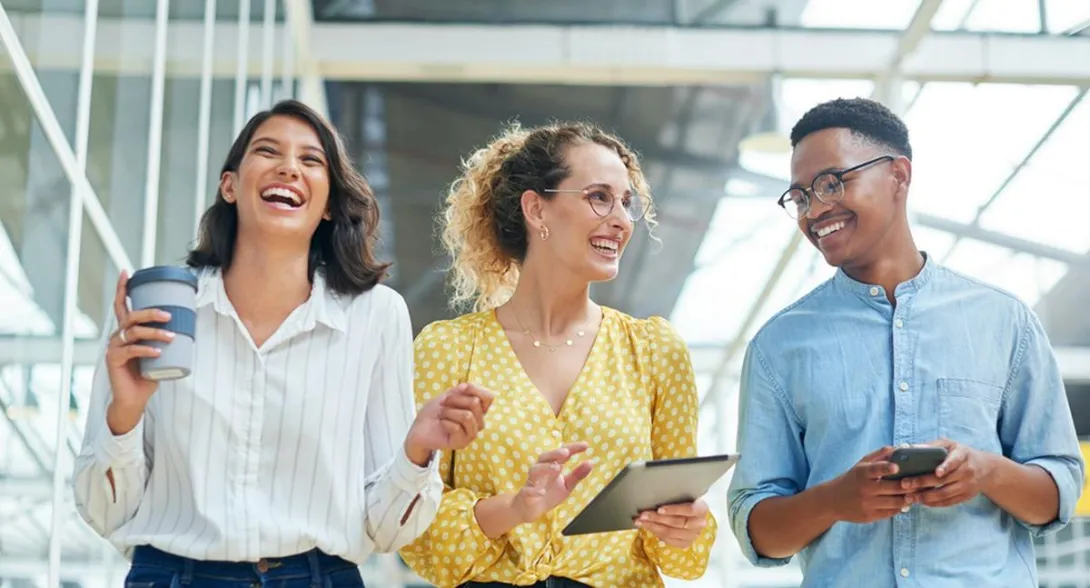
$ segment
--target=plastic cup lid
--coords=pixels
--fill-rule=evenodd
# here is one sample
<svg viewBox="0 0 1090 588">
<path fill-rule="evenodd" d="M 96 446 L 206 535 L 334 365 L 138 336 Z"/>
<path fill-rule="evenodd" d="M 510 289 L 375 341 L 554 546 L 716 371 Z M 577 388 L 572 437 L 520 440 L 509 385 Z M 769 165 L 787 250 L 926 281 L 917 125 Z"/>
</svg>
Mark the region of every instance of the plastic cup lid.
<svg viewBox="0 0 1090 588">
<path fill-rule="evenodd" d="M 174 281 L 183 283 L 191 287 L 196 290 L 198 286 L 198 278 L 192 271 L 184 267 L 172 266 L 155 266 L 139 270 L 130 277 L 127 284 L 127 291 L 130 292 L 134 289 L 142 285 L 154 282 L 163 281 Z"/>
</svg>

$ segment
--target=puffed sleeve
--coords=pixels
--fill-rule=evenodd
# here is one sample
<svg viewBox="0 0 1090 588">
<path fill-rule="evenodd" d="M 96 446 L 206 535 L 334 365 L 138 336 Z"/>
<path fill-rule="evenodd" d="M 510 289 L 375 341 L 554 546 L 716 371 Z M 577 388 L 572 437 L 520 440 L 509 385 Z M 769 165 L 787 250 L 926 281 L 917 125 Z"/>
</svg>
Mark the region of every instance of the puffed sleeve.
<svg viewBox="0 0 1090 588">
<path fill-rule="evenodd" d="M 456 452 L 440 452 L 440 474 L 444 482 L 444 491 L 435 519 L 424 533 L 399 552 L 407 565 L 425 580 L 441 588 L 457 586 L 479 575 L 498 561 L 505 548 L 506 538 L 489 539 L 483 532 L 475 516 L 474 508 L 478 502 L 490 495 L 455 486 L 454 468 L 457 461 Z M 414 387 L 418 407 L 466 379 L 473 333 L 464 332 L 467 326 L 464 321 L 440 321 L 425 327 L 417 337 L 414 344 L 415 368 Z"/>
<path fill-rule="evenodd" d="M 688 349 L 684 341 L 670 323 L 658 316 L 648 320 L 647 336 L 654 394 L 652 413 L 651 445 L 654 459 L 697 456 L 697 441 L 699 404 L 695 375 Z M 665 575 L 679 579 L 692 580 L 700 577 L 705 573 L 717 532 L 717 522 L 709 511 L 706 527 L 690 547 L 683 549 L 668 546 L 648 531 L 640 530 L 645 550 L 650 558 Z"/>
</svg>

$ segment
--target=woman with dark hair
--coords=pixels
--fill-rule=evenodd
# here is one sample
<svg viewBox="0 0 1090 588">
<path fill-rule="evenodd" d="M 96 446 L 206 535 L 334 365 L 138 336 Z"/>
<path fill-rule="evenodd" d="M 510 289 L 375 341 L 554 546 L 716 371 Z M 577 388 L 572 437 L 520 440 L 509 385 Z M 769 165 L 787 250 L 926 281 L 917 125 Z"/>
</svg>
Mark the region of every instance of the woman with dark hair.
<svg viewBox="0 0 1090 588">
<path fill-rule="evenodd" d="M 443 240 L 453 260 L 454 301 L 473 303 L 475 312 L 426 326 L 415 341 L 417 373 L 414 381 L 418 404 L 432 402 L 451 386 L 473 382 L 496 391 L 488 430 L 462 450 L 442 452 L 439 465 L 446 489 L 437 517 L 426 533 L 401 552 L 407 563 L 428 581 L 441 587 L 626 587 L 663 586 L 662 575 L 693 580 L 705 573 L 716 532 L 716 523 L 703 500 L 640 514 L 635 530 L 564 537 L 562 530 L 623 467 L 633 461 L 692 456 L 696 453 L 698 405 L 695 379 L 687 347 L 674 328 L 660 316 L 642 320 L 597 304 L 590 297 L 590 284 L 616 278 L 624 250 L 639 222 L 655 226 L 651 197 L 637 157 L 620 139 L 590 124 L 574 123 L 510 130 L 468 158 L 463 175 L 451 187 L 443 217 Z"/>
<path fill-rule="evenodd" d="M 232 146 L 222 172 L 217 200 L 202 218 L 199 241 L 186 261 L 197 275 L 196 339 L 192 373 L 185 379 L 157 383 L 141 378 L 137 359 L 159 354 L 147 341 L 170 341 L 171 333 L 148 324 L 168 320 L 159 310 L 128 310 L 124 272 L 118 282 L 114 305 L 118 326 L 96 371 L 83 448 L 77 460 L 74 483 L 77 508 L 88 524 L 132 559 L 127 586 L 361 586 L 358 566 L 373 552 L 394 552 L 422 533 L 434 517 L 442 490 L 434 452 L 465 447 L 479 432 L 492 396 L 475 386 L 456 386 L 414 412 L 412 393 L 412 334 L 407 309 L 400 295 L 379 283 L 388 267 L 373 256 L 378 216 L 375 198 L 365 180 L 355 171 L 337 134 L 317 113 L 299 102 L 285 101 L 251 119 Z"/>
</svg>

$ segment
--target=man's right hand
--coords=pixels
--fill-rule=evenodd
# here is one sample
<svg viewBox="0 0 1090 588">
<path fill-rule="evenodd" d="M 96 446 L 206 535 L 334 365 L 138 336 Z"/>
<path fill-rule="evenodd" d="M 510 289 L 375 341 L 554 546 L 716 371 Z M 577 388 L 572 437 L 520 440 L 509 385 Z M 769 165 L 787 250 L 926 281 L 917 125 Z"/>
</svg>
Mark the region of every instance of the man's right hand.
<svg viewBox="0 0 1090 588">
<path fill-rule="evenodd" d="M 585 460 L 567 474 L 563 474 L 564 465 L 575 455 L 584 452 L 589 446 L 581 442 L 566 445 L 560 448 L 543 453 L 529 471 L 526 483 L 513 498 L 512 507 L 522 523 L 528 523 L 536 520 L 566 500 L 574 489 L 592 470 L 593 463 Z"/>
<path fill-rule="evenodd" d="M 114 302 L 114 312 L 119 326 L 117 331 L 111 335 L 106 352 L 106 364 L 111 387 L 112 398 L 107 410 L 107 423 L 113 435 L 122 435 L 132 430 L 139 422 L 147 403 L 158 387 L 158 382 L 143 378 L 140 372 L 139 358 L 159 356 L 159 349 L 139 343 L 152 340 L 170 342 L 174 336 L 172 332 L 147 326 L 143 323 L 168 321 L 170 317 L 168 313 L 155 309 L 129 311 L 127 303 L 127 273 L 122 271 L 117 284 Z"/>
<path fill-rule="evenodd" d="M 888 461 L 895 448 L 886 446 L 865 456 L 847 472 L 833 482 L 832 504 L 837 521 L 857 523 L 869 523 L 889 518 L 898 514 L 916 501 L 915 493 L 902 487 L 901 481 L 881 480 L 885 476 L 898 472 L 898 466 Z"/>
</svg>

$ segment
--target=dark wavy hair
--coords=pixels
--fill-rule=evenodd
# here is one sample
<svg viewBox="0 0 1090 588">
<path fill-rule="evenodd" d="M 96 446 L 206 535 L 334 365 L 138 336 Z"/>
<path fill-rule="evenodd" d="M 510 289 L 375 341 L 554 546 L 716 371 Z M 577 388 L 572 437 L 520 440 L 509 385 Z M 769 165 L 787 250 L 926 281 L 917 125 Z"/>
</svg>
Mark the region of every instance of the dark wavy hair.
<svg viewBox="0 0 1090 588">
<path fill-rule="evenodd" d="M 229 151 L 220 173 L 237 172 L 254 133 L 265 121 L 275 116 L 289 116 L 307 123 L 313 128 L 327 157 L 330 188 L 328 204 L 331 220 L 322 220 L 312 236 L 309 253 L 308 278 L 313 282 L 315 271 L 321 270 L 328 286 L 336 294 L 357 295 L 371 289 L 385 277 L 390 264 L 379 262 L 374 255 L 378 237 L 379 211 L 374 193 L 362 175 L 356 170 L 338 133 L 321 115 L 303 103 L 293 100 L 285 100 L 253 116 L 242 130 Z M 226 271 L 231 265 L 238 234 L 238 212 L 235 204 L 227 202 L 219 189 L 214 202 L 202 216 L 197 244 L 188 254 L 186 264 L 194 268 L 216 267 Z"/>
</svg>

